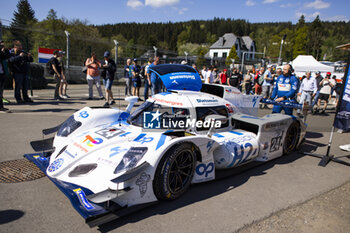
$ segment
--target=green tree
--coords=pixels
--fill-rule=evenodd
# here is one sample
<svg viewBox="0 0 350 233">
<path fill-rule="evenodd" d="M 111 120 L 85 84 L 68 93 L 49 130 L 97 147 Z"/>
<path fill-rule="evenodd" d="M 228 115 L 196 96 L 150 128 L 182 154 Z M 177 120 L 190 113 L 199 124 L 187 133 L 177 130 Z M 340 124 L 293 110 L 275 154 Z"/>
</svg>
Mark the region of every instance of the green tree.
<svg viewBox="0 0 350 233">
<path fill-rule="evenodd" d="M 321 21 L 318 15 L 313 22 L 311 24 L 309 28 L 308 39 L 308 52 L 314 56 L 316 60 L 320 60 L 321 56 L 321 52 L 322 52 L 321 48 L 324 38 L 324 29 Z"/>
<path fill-rule="evenodd" d="M 199 55 L 197 59 L 197 63 L 196 61 L 198 67 L 200 67 L 204 65 L 206 61 L 204 57 L 205 55 L 205 50 L 200 50 Z"/>
<path fill-rule="evenodd" d="M 293 58 L 295 58 L 299 55 L 306 55 L 307 53 L 307 46 L 308 28 L 307 26 L 303 26 L 301 27 L 300 27 L 296 30 L 294 42 L 293 49 Z"/>
<path fill-rule="evenodd" d="M 28 1 L 29 0 L 20 0 L 17 4 L 17 11 L 14 12 L 14 16 L 12 20 L 12 22 L 10 26 L 10 30 L 14 40 L 19 40 L 22 42 L 23 48 L 24 50 L 29 51 L 31 50 L 33 46 L 32 37 L 32 31 L 29 29 L 38 21 L 35 17 L 35 12 L 32 8 Z"/>
<path fill-rule="evenodd" d="M 232 62 L 232 60 L 230 59 L 234 59 L 236 63 L 237 62 L 239 61 L 239 58 L 236 51 L 235 45 L 233 45 L 230 50 L 229 53 L 229 54 L 225 61 L 225 64 L 229 66 Z"/>
</svg>

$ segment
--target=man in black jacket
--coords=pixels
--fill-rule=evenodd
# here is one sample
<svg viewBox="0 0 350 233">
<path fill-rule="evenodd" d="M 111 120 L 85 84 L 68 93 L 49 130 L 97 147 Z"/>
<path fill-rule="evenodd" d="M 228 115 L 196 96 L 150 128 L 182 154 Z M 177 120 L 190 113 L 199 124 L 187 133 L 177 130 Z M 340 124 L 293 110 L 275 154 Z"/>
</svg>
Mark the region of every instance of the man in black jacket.
<svg viewBox="0 0 350 233">
<path fill-rule="evenodd" d="M 103 107 L 109 107 L 109 105 L 115 104 L 115 102 L 113 98 L 113 95 L 112 90 L 111 90 L 114 78 L 114 75 L 116 71 L 116 65 L 113 59 L 110 58 L 110 52 L 108 51 L 107 50 L 104 54 L 104 59 L 101 63 L 102 69 L 101 75 L 103 78 L 103 82 L 105 87 L 106 95 L 106 102 Z M 111 100 L 111 102 L 108 101 Z"/>
<path fill-rule="evenodd" d="M 8 49 L 6 47 L 5 49 L 4 42 L 2 41 L 0 41 L 0 111 L 8 111 L 8 109 L 6 108 L 4 108 L 3 101 L 3 93 L 5 82 L 6 75 L 8 75 L 8 71 L 6 61 L 10 56 L 10 53 Z"/>
<path fill-rule="evenodd" d="M 25 102 L 33 102 L 29 97 L 27 93 L 28 89 L 28 73 L 30 62 L 33 62 L 33 59 L 30 53 L 25 52 L 22 50 L 22 46 L 20 42 L 19 41 L 15 41 L 13 50 L 11 51 L 10 58 L 8 59 L 15 83 L 15 89 L 14 93 L 16 100 L 18 104 L 21 104 Z M 22 88 L 22 98 L 20 91 Z"/>
</svg>

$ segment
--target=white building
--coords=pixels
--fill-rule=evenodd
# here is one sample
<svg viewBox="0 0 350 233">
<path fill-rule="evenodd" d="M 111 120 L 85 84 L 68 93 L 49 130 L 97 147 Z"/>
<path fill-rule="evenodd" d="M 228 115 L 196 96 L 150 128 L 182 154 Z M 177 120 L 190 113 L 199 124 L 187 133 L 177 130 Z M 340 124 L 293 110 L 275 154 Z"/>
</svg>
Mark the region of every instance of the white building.
<svg viewBox="0 0 350 233">
<path fill-rule="evenodd" d="M 210 47 L 209 51 L 207 55 L 210 57 L 215 58 L 226 58 L 229 54 L 229 52 L 232 46 L 235 45 L 236 51 L 240 59 L 242 59 L 242 56 L 243 52 L 255 52 L 256 50 L 256 46 L 254 41 L 248 36 L 239 37 L 235 35 L 232 33 L 226 33 L 221 37 L 212 45 Z M 255 58 L 254 54 L 245 54 L 245 59 L 247 60 L 251 60 Z"/>
</svg>

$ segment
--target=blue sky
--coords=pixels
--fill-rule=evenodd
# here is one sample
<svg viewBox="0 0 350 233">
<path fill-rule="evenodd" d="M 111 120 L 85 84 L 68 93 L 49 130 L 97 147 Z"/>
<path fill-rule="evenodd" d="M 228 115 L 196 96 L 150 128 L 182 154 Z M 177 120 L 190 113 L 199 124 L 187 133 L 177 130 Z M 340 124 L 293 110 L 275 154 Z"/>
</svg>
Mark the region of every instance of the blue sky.
<svg viewBox="0 0 350 233">
<path fill-rule="evenodd" d="M 56 11 L 59 18 L 87 20 L 90 24 L 94 24 L 98 25 L 110 23 L 133 22 L 164 22 L 171 21 L 173 22 L 186 21 L 194 19 L 211 19 L 215 17 L 225 18 L 244 19 L 250 22 L 275 22 L 288 21 L 297 22 L 301 14 L 305 15 L 307 21 L 312 21 L 318 14 L 322 20 L 335 21 L 343 20 L 350 21 L 350 0 L 104 0 L 100 1 L 82 0 L 60 0 L 56 1 L 44 0 L 28 0 L 34 10 L 37 19 L 42 20 L 46 17 L 50 7 Z M 4 25 L 8 25 L 10 20 L 13 18 L 13 13 L 16 9 L 17 0 L 0 0 L 0 18 Z"/>
</svg>

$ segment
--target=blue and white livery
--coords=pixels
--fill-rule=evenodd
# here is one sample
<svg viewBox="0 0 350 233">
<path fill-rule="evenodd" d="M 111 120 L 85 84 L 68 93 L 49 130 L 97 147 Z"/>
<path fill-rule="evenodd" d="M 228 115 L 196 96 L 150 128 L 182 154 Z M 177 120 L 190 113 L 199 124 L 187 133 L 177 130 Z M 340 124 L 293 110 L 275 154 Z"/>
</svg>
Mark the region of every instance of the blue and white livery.
<svg viewBox="0 0 350 233">
<path fill-rule="evenodd" d="M 159 65 L 151 69 L 160 76 L 169 91 L 152 96 L 129 115 L 134 99 L 129 99 L 130 104 L 126 112 L 116 109 L 97 109 L 85 108 L 77 112 L 59 127 L 53 143 L 54 151 L 25 155 L 28 159 L 34 162 L 68 197 L 77 211 L 84 217 L 91 227 L 113 219 L 129 210 L 133 210 L 159 200 L 172 200 L 178 198 L 194 183 L 206 182 L 219 177 L 222 171 L 244 166 L 245 164 L 265 162 L 291 152 L 299 146 L 305 134 L 305 125 L 297 118 L 280 114 L 271 114 L 260 118 L 254 115 L 244 113 L 244 107 L 257 108 L 259 99 L 245 98 L 235 88 L 216 85 L 203 87 L 197 72 L 189 66 L 175 65 Z M 207 93 L 216 90 L 215 95 Z"/>
</svg>

